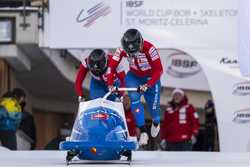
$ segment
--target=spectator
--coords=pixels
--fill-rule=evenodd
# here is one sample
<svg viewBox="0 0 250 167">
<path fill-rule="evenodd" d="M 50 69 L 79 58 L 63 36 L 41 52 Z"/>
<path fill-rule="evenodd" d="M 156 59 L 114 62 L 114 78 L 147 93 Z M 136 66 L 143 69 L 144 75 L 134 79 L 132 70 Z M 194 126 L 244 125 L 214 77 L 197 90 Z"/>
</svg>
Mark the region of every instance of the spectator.
<svg viewBox="0 0 250 167">
<path fill-rule="evenodd" d="M 215 151 L 215 142 L 217 138 L 217 120 L 216 120 L 214 104 L 212 100 L 208 100 L 205 105 L 205 107 L 204 109 L 206 114 L 205 121 L 205 134 L 206 138 L 205 143 L 205 150 L 210 151 Z"/>
<path fill-rule="evenodd" d="M 17 131 L 17 149 L 20 150 L 34 150 L 36 145 L 36 129 L 34 120 L 33 115 L 25 110 L 26 102 L 25 102 L 21 105 L 22 109 L 22 116 L 20 125 L 18 130 Z"/>
<path fill-rule="evenodd" d="M 168 104 L 166 108 L 166 110 L 164 114 L 164 121 L 162 126 L 161 135 L 162 140 L 160 145 L 164 150 L 171 151 L 191 151 L 192 149 L 192 144 L 194 144 L 196 139 L 196 135 L 198 134 L 199 126 L 198 114 L 197 113 L 192 105 L 188 103 L 188 99 L 183 90 L 179 89 L 175 89 L 172 93 L 172 99 Z"/>
<path fill-rule="evenodd" d="M 127 124 L 130 136 L 137 136 L 137 130 L 135 120 L 133 114 L 131 110 L 131 103 L 129 98 L 128 95 L 125 95 L 123 99 L 123 103 L 125 114 Z"/>
<path fill-rule="evenodd" d="M 65 141 L 67 136 L 68 138 L 71 134 L 71 130 L 69 126 L 69 123 L 67 122 L 65 122 L 62 127 L 61 127 L 59 131 L 58 136 L 53 139 L 46 145 L 44 149 L 47 150 L 59 150 L 59 146 L 60 142 Z"/>
<path fill-rule="evenodd" d="M 24 90 L 23 90 L 19 88 L 15 88 L 12 92 L 8 92 L 1 98 L 0 103 L 0 139 L 3 146 L 8 148 L 12 150 L 16 150 L 17 148 L 16 135 L 16 131 L 20 124 L 21 118 L 21 113 L 22 109 L 21 104 L 22 106 L 25 101 L 25 97 L 26 97 Z"/>
<path fill-rule="evenodd" d="M 90 73 L 91 78 L 90 85 L 90 95 L 90 99 L 95 99 L 101 97 L 102 97 L 109 91 L 107 85 L 107 76 L 109 75 L 110 71 L 108 67 L 110 62 L 112 58 L 112 54 L 107 52 L 102 49 L 94 49 L 89 55 L 86 59 L 83 60 L 78 71 L 75 82 L 75 89 L 78 96 L 79 103 L 80 102 L 86 100 L 82 97 L 84 96 L 82 85 L 87 73 Z M 125 72 L 123 67 L 121 63 L 115 70 L 115 71 L 114 75 L 116 83 L 115 81 L 116 86 L 124 87 L 125 83 L 124 79 L 125 77 Z M 112 95 L 107 98 L 110 100 L 115 101 L 117 97 L 114 95 Z"/>
</svg>

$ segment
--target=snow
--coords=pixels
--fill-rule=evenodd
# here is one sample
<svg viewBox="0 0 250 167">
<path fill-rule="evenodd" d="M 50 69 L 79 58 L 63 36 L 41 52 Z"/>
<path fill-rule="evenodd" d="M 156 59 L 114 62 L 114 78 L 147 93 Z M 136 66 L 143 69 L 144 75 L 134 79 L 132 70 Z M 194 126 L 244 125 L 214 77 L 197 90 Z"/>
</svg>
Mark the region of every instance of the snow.
<svg viewBox="0 0 250 167">
<path fill-rule="evenodd" d="M 138 151 L 133 153 L 133 160 L 131 166 L 136 167 L 147 167 L 145 166 L 156 167 L 206 167 L 250 167 L 250 153 L 228 153 L 196 152 L 171 152 L 149 151 Z M 65 166 L 65 160 L 66 152 L 62 151 L 0 151 L 0 167 L 12 167 L 16 166 L 21 167 L 56 167 Z M 75 167 L 80 166 L 89 166 L 93 167 L 106 166 L 113 166 L 118 167 L 129 166 L 125 160 L 121 161 L 98 162 L 88 161 L 78 161 L 74 160 L 71 166 Z"/>
</svg>

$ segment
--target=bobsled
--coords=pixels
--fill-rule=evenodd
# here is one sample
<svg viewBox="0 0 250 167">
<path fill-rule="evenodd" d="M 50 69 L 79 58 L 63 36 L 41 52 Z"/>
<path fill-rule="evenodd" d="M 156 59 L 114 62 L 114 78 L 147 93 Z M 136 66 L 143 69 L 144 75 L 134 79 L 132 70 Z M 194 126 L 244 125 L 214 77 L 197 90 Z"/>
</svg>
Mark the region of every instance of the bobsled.
<svg viewBox="0 0 250 167">
<path fill-rule="evenodd" d="M 126 122 L 125 115 L 122 102 L 114 102 L 106 99 L 108 96 L 112 94 L 112 92 L 108 92 L 104 97 L 92 100 L 79 103 L 79 107 L 78 111 L 70 137 L 65 141 L 61 142 L 59 146 L 61 150 L 67 150 L 66 163 L 69 164 L 71 160 L 75 157 L 77 157 L 81 160 L 120 160 L 122 156 L 126 157 L 128 162 L 132 160 L 132 151 L 137 149 L 138 145 L 136 137 L 130 137 Z M 119 88 L 118 91 L 136 91 L 136 88 Z"/>
</svg>

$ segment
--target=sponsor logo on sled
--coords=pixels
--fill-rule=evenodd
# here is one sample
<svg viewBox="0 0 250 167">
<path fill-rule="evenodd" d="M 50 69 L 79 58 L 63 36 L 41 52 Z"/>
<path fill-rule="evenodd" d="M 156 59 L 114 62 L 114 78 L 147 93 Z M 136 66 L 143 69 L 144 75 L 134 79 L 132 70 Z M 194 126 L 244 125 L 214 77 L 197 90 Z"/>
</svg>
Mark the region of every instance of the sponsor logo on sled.
<svg viewBox="0 0 250 167">
<path fill-rule="evenodd" d="M 109 117 L 109 115 L 105 113 L 96 113 L 92 115 L 91 114 L 91 119 L 94 120 L 100 119 L 103 120 L 107 120 Z"/>
<path fill-rule="evenodd" d="M 246 108 L 248 109 L 243 109 L 235 112 L 233 115 L 233 122 L 238 123 L 246 123 L 250 122 L 250 108 Z"/>
<path fill-rule="evenodd" d="M 179 52 L 171 55 L 167 58 L 166 73 L 170 75 L 177 78 L 186 78 L 195 75 L 200 72 L 201 72 L 201 68 L 197 61 L 192 58 L 193 57 L 187 54 L 188 53 L 182 52 L 181 51 Z"/>
<path fill-rule="evenodd" d="M 232 94 L 234 95 L 241 96 L 245 96 L 250 95 L 250 81 L 248 81 L 244 82 L 237 83 L 233 86 L 233 90 Z"/>
<path fill-rule="evenodd" d="M 95 4 L 91 5 L 90 7 L 86 7 L 82 9 L 81 9 L 76 18 L 76 22 L 79 23 L 83 23 L 83 26 L 87 28 L 91 26 L 96 20 L 102 17 L 107 16 L 110 12 L 111 14 L 111 7 L 104 2 L 105 1 L 98 1 L 100 2 L 95 1 Z M 89 1 L 88 2 L 89 4 Z"/>
</svg>

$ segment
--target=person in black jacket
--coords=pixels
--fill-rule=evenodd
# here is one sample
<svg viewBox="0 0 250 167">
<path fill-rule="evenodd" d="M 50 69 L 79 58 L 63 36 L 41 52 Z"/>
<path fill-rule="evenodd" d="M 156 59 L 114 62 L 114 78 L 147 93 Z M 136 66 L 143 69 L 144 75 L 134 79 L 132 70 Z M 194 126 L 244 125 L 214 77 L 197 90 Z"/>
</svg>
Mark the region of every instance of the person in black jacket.
<svg viewBox="0 0 250 167">
<path fill-rule="evenodd" d="M 22 149 L 29 150 L 33 150 L 35 149 L 37 140 L 36 135 L 36 128 L 33 116 L 31 113 L 26 111 L 25 108 L 26 103 L 25 102 L 22 106 L 22 116 L 20 125 L 18 131 L 19 136 L 24 140 L 29 143 L 29 146 Z"/>
<path fill-rule="evenodd" d="M 208 151 L 215 151 L 215 141 L 218 140 L 217 137 L 218 136 L 217 131 L 217 122 L 215 113 L 215 109 L 214 104 L 212 100 L 208 100 L 205 105 L 204 109 L 206 114 L 205 123 L 205 134 L 206 138 L 205 145 L 205 150 Z"/>
</svg>

